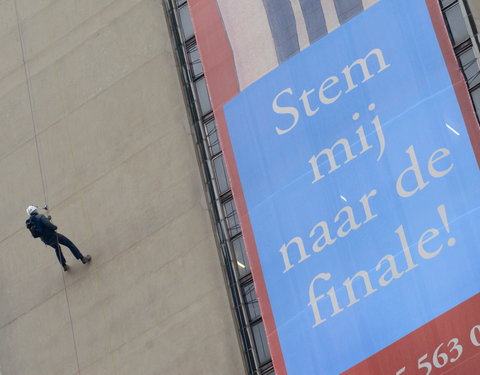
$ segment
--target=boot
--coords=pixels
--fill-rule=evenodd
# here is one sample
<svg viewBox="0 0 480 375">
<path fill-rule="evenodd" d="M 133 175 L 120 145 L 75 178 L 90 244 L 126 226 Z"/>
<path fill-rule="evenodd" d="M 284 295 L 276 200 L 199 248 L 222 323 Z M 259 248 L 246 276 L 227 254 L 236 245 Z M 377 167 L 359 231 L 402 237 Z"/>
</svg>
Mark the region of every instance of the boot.
<svg viewBox="0 0 480 375">
<path fill-rule="evenodd" d="M 66 264 L 64 264 L 62 265 L 65 272 L 66 272 L 71 268 Z"/>
<path fill-rule="evenodd" d="M 85 255 L 87 256 L 84 256 L 81 260 L 83 264 L 89 263 L 91 260 L 91 256 L 89 255 Z"/>
</svg>

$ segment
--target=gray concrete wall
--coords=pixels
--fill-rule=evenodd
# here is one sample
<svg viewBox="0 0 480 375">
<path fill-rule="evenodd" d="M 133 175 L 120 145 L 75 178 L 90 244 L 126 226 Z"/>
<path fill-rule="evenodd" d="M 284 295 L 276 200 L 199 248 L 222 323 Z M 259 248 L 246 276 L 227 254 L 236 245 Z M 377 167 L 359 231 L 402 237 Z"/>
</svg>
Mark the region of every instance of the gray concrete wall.
<svg viewBox="0 0 480 375">
<path fill-rule="evenodd" d="M 0 0 L 0 194 L 2 214 L 0 220 L 0 374 L 5 375 L 74 375 L 211 374 L 228 375 L 245 373 L 206 205 L 161 0 Z M 31 237 L 24 227 L 26 204 L 44 204 L 44 195 L 33 127 L 38 130 L 38 142 L 48 201 L 54 221 L 84 252 L 92 255 L 94 261 L 86 267 L 74 259 L 67 249 L 63 250 L 72 270 L 64 274 L 51 249 Z"/>
<path fill-rule="evenodd" d="M 478 30 L 479 28 L 480 30 L 480 1 L 478 0 L 468 0 L 468 3 L 475 21 Z"/>
</svg>

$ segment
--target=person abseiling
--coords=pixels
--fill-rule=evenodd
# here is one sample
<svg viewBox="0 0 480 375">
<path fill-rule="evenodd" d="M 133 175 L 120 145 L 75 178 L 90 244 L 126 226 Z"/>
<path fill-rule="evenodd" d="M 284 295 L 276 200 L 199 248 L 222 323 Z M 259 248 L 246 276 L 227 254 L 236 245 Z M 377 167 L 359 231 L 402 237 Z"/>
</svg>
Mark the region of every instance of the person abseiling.
<svg viewBox="0 0 480 375">
<path fill-rule="evenodd" d="M 57 226 L 50 222 L 50 218 L 38 213 L 38 207 L 31 205 L 27 207 L 26 211 L 29 217 L 26 221 L 26 226 L 30 231 L 34 238 L 40 238 L 45 244 L 51 246 L 55 251 L 58 260 L 65 271 L 69 271 L 69 267 L 66 262 L 61 249 L 60 244 L 68 247 L 77 260 L 81 260 L 84 265 L 92 260 L 90 255 L 83 256 L 82 254 L 72 241 L 62 234 L 56 232 Z"/>
</svg>

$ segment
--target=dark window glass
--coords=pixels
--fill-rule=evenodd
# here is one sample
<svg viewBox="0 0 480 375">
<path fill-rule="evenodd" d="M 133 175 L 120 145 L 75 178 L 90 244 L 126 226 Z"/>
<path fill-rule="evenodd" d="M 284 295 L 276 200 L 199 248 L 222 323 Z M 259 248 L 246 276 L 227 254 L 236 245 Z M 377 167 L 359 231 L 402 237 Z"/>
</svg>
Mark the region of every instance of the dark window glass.
<svg viewBox="0 0 480 375">
<path fill-rule="evenodd" d="M 222 194 L 228 191 L 229 189 L 229 183 L 227 174 L 224 162 L 223 155 L 220 155 L 214 159 L 213 160 L 213 164 L 217 182 L 217 186 L 219 190 L 219 193 Z"/>
<path fill-rule="evenodd" d="M 459 59 L 467 81 L 468 86 L 471 88 L 480 83 L 480 77 L 478 61 L 474 54 L 473 48 L 470 48 L 459 56 Z"/>
<path fill-rule="evenodd" d="M 225 215 L 230 236 L 232 237 L 239 233 L 240 233 L 241 229 L 240 224 L 235 205 L 232 199 L 231 201 L 227 201 L 224 205 Z"/>
<path fill-rule="evenodd" d="M 480 117 L 480 88 L 477 88 L 477 89 L 471 92 L 472 97 L 475 108 L 478 116 Z"/>
<path fill-rule="evenodd" d="M 442 8 L 443 8 L 455 2 L 457 0 L 441 0 L 441 4 Z"/>
<path fill-rule="evenodd" d="M 456 46 L 465 41 L 469 38 L 467 28 L 461 10 L 460 6 L 461 5 L 457 4 L 445 11 L 445 13 L 450 31 L 453 38 L 454 44 Z"/>
<path fill-rule="evenodd" d="M 178 11 L 179 11 L 181 25 L 182 33 L 183 31 L 184 40 L 187 40 L 194 36 L 194 31 L 190 16 L 189 9 L 186 3 L 184 6 L 180 7 Z"/>
<path fill-rule="evenodd" d="M 247 307 L 250 322 L 256 320 L 261 317 L 261 313 L 258 301 L 253 282 L 248 283 L 243 289 L 244 296 Z"/>
<path fill-rule="evenodd" d="M 213 156 L 221 152 L 221 149 L 218 137 L 216 126 L 216 124 L 214 120 L 211 121 L 205 124 L 206 134 L 207 132 L 207 138 L 209 146 L 210 155 Z"/>
<path fill-rule="evenodd" d="M 200 57 L 197 44 L 192 45 L 188 50 L 189 63 L 190 71 L 194 79 L 195 79 L 202 75 L 203 73 L 203 67 L 201 63 Z"/>
<path fill-rule="evenodd" d="M 265 331 L 263 322 L 260 322 L 252 326 L 252 331 L 254 338 L 256 348 L 260 363 L 263 364 L 270 360 L 271 358 L 269 350 Z"/>
<path fill-rule="evenodd" d="M 232 243 L 235 255 L 240 278 L 250 273 L 250 268 L 246 253 L 245 248 L 243 237 L 239 237 L 232 241 Z"/>
<path fill-rule="evenodd" d="M 212 111 L 212 108 L 210 100 L 206 83 L 205 77 L 202 77 L 202 78 L 196 81 L 195 82 L 196 89 L 198 96 L 198 98 L 202 115 L 204 115 Z"/>
</svg>

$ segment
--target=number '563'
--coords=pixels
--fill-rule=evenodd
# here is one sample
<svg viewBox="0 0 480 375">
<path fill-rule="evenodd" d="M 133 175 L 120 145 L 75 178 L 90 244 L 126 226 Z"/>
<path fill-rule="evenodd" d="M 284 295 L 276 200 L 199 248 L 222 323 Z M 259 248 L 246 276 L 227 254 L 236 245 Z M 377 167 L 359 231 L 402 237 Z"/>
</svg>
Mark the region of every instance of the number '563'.
<svg viewBox="0 0 480 375">
<path fill-rule="evenodd" d="M 435 350 L 433 354 L 431 362 L 428 359 L 428 353 L 419 358 L 418 363 L 418 370 L 423 368 L 426 370 L 425 375 L 429 375 L 432 370 L 432 365 L 437 368 L 442 368 L 450 362 L 454 362 L 459 359 L 463 351 L 463 347 L 459 343 L 458 338 L 452 338 L 448 343 L 446 347 L 442 350 L 444 343 L 441 343 Z"/>
</svg>

